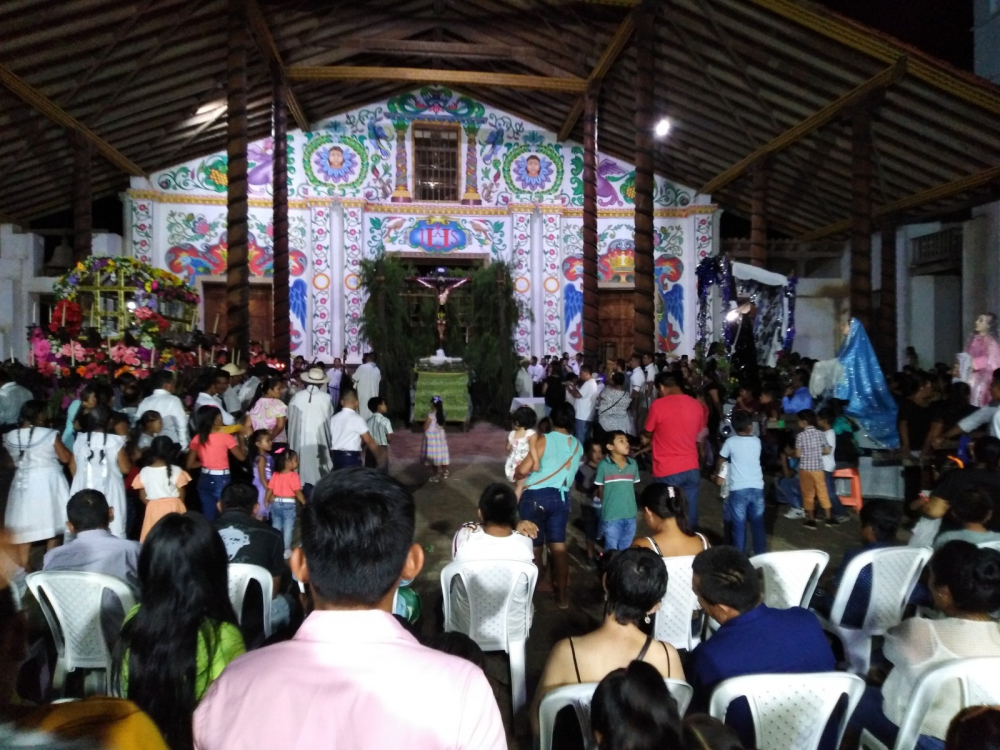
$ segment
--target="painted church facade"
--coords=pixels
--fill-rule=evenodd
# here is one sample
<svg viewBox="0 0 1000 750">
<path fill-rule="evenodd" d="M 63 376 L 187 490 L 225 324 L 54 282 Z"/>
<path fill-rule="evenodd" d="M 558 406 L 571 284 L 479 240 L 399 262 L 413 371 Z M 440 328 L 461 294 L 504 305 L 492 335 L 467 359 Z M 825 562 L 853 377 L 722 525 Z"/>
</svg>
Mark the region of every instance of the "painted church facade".
<svg viewBox="0 0 1000 750">
<path fill-rule="evenodd" d="M 293 354 L 328 362 L 339 355 L 358 362 L 364 347 L 358 324 L 365 298 L 359 279 L 360 261 L 384 251 L 425 264 L 511 262 L 521 314 L 514 333 L 518 353 L 524 356 L 580 352 L 582 343 L 582 280 L 583 146 L 572 142 L 558 143 L 555 134 L 441 86 L 428 86 L 323 120 L 311 132 L 293 131 L 288 134 L 290 294 Z M 220 152 L 134 180 L 126 196 L 126 249 L 135 257 L 181 275 L 199 286 L 224 280 L 226 269 L 226 155 Z M 697 304 L 695 267 L 718 246 L 718 207 L 690 188 L 656 177 L 654 197 L 654 243 L 656 290 L 656 349 L 668 353 L 693 353 Z M 597 162 L 599 294 L 610 295 L 634 289 L 634 169 L 630 164 L 600 153 Z M 255 282 L 266 284 L 273 265 L 272 182 L 273 139 L 252 142 L 248 150 L 250 272 Z M 447 200 L 426 200 L 441 195 L 421 160 L 421 146 L 428 136 L 454 150 L 454 170 L 446 175 Z M 202 328 L 213 328 L 203 312 Z"/>
</svg>

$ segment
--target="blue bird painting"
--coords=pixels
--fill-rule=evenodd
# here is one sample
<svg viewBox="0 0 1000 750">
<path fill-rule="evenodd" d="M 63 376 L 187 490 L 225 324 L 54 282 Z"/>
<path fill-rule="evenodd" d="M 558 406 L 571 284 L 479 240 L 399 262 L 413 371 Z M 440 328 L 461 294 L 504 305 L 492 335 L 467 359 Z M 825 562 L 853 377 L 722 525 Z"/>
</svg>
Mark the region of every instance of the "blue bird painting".
<svg viewBox="0 0 1000 750">
<path fill-rule="evenodd" d="M 290 284 L 289 293 L 289 302 L 291 311 L 300 322 L 302 327 L 305 328 L 305 323 L 307 311 L 307 286 L 305 281 L 301 279 L 297 279 Z"/>
<path fill-rule="evenodd" d="M 659 287 L 664 312 L 659 322 L 659 334 L 664 342 L 671 342 L 678 331 L 683 331 L 684 325 L 684 294 L 683 285 L 679 283 L 672 284 L 669 289 L 664 289 L 668 285 L 662 282 Z M 677 323 L 676 330 L 671 326 L 669 320 L 671 316 Z"/>
<path fill-rule="evenodd" d="M 368 136 L 374 142 L 383 158 L 389 158 L 390 152 L 385 143 L 389 138 L 389 135 L 383 126 L 379 125 L 374 119 L 368 121 Z"/>
<path fill-rule="evenodd" d="M 490 162 L 498 152 L 504 141 L 504 130 L 501 128 L 495 128 L 487 135 L 485 144 L 491 148 L 484 154 L 483 159 L 486 163 Z"/>
<path fill-rule="evenodd" d="M 581 342 L 582 328 L 583 293 L 574 284 L 565 284 L 564 289 L 564 322 L 570 347 L 579 352 Z"/>
</svg>

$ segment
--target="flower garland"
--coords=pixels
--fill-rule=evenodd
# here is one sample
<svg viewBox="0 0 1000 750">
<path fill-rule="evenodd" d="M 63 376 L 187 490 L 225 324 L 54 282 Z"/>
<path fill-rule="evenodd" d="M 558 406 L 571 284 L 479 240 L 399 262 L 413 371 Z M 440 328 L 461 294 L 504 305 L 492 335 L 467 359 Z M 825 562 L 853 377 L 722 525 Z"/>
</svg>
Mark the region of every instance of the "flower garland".
<svg viewBox="0 0 1000 750">
<path fill-rule="evenodd" d="M 129 257 L 100 257 L 90 256 L 56 281 L 53 287 L 54 294 L 61 300 L 75 301 L 80 283 L 91 277 L 98 276 L 102 273 L 124 274 L 125 286 L 136 289 L 136 304 L 156 309 L 158 301 L 169 302 L 181 302 L 194 305 L 199 303 L 200 299 L 197 293 L 179 276 Z"/>
</svg>

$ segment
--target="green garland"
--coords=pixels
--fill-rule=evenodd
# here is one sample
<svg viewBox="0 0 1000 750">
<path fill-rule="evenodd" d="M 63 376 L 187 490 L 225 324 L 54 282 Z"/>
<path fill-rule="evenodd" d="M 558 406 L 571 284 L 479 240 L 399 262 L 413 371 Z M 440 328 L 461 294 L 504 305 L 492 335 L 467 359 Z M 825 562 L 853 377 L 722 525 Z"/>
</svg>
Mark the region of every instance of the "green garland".
<svg viewBox="0 0 1000 750">
<path fill-rule="evenodd" d="M 519 364 L 513 334 L 519 315 L 519 309 L 515 294 L 512 266 L 505 262 L 495 262 L 475 271 L 470 285 L 474 303 L 473 334 L 466 351 L 466 360 L 473 372 L 472 396 L 475 412 L 502 425 L 509 415 L 509 407 L 514 395 L 514 380 Z"/>
</svg>

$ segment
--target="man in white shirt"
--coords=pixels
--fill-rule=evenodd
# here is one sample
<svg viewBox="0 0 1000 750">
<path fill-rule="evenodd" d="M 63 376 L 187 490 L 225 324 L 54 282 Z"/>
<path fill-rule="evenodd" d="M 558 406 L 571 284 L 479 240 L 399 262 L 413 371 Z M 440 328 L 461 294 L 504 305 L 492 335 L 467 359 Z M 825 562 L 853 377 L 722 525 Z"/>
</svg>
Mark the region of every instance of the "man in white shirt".
<svg viewBox="0 0 1000 750">
<path fill-rule="evenodd" d="M 228 363 L 221 368 L 230 376 L 229 386 L 226 391 L 222 394 L 222 399 L 225 410 L 234 415 L 238 414 L 244 411 L 244 407 L 240 395 L 240 388 L 245 371 L 233 363 Z"/>
<path fill-rule="evenodd" d="M 533 383 L 532 378 L 529 372 L 529 360 L 523 359 L 515 377 L 515 391 L 518 398 L 528 398 L 532 397 L 533 391 Z"/>
<path fill-rule="evenodd" d="M 327 376 L 329 377 L 328 390 L 333 403 L 339 403 L 344 370 L 341 358 L 335 357 L 331 367 L 327 372 Z"/>
<path fill-rule="evenodd" d="M 567 391 L 574 397 L 575 425 L 575 435 L 581 446 L 585 444 L 593 419 L 598 388 L 597 382 L 592 378 L 592 368 L 588 365 L 581 365 L 578 385 L 567 385 Z"/>
<path fill-rule="evenodd" d="M 155 411 L 160 414 L 163 424 L 162 434 L 169 437 L 176 443 L 185 448 L 189 445 L 188 419 L 181 401 L 174 393 L 175 389 L 174 372 L 162 370 L 153 374 L 149 380 L 154 390 L 152 394 L 143 400 L 137 409 L 136 416 L 137 421 L 146 411 Z"/>
<path fill-rule="evenodd" d="M 532 394 L 536 397 L 541 397 L 541 391 L 542 383 L 546 376 L 546 367 L 542 364 L 540 364 L 537 357 L 533 355 L 528 370 L 532 380 Z"/>
<path fill-rule="evenodd" d="M 488 486 L 481 495 L 478 508 L 479 523 L 464 524 L 455 535 L 452 548 L 453 560 L 459 562 L 478 560 L 510 560 L 532 564 L 534 560 L 532 539 L 516 531 L 518 527 L 518 500 L 512 488 L 507 484 L 495 483 Z M 451 581 L 452 627 L 461 632 L 468 632 L 470 616 L 468 595 L 460 578 L 456 577 Z M 507 624 L 515 631 L 531 624 L 531 608 L 528 601 L 527 579 L 514 597 L 511 621 Z"/>
<path fill-rule="evenodd" d="M 642 358 L 643 368 L 643 372 L 646 382 L 646 394 L 647 406 L 655 397 L 655 378 L 659 371 L 655 363 L 652 355 L 648 354 L 644 354 Z"/>
<path fill-rule="evenodd" d="M 360 414 L 366 421 L 371 415 L 367 408 L 368 400 L 379 395 L 379 390 L 381 379 L 381 372 L 374 362 L 375 356 L 372 352 L 364 355 L 362 366 L 358 367 L 353 376 L 353 382 L 357 400 L 360 402 Z"/>
<path fill-rule="evenodd" d="M 228 391 L 230 376 L 224 369 L 216 369 L 212 375 L 213 379 L 206 389 L 198 394 L 193 410 L 192 421 L 199 409 L 204 406 L 212 406 L 218 408 L 222 415 L 224 425 L 229 426 L 235 423 L 232 416 L 226 409 L 221 394 Z"/>
<path fill-rule="evenodd" d="M 326 388 L 328 378 L 320 366 L 310 368 L 299 376 L 304 388 L 292 397 L 289 403 L 287 433 L 290 446 L 299 455 L 299 474 L 303 484 L 315 484 L 331 470 L 330 457 L 330 419 L 333 414 L 333 404 Z"/>
<path fill-rule="evenodd" d="M 359 413 L 359 402 L 357 394 L 351 390 L 346 390 L 341 399 L 341 410 L 330 419 L 331 455 L 334 471 L 345 468 L 362 465 L 362 443 L 379 461 L 382 455 L 381 450 L 370 433 L 367 421 Z"/>
</svg>

